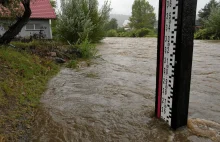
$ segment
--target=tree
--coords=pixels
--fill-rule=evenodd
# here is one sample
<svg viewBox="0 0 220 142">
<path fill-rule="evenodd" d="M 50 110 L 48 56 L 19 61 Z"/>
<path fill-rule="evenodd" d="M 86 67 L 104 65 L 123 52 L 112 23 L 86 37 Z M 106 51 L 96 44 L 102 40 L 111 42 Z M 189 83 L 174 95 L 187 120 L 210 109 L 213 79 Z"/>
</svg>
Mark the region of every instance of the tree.
<svg viewBox="0 0 220 142">
<path fill-rule="evenodd" d="M 109 30 L 113 30 L 111 29 L 116 30 L 117 30 L 118 26 L 117 19 L 113 18 L 106 24 L 105 30 L 106 28 L 107 32 Z"/>
<path fill-rule="evenodd" d="M 94 42 L 97 42 L 101 40 L 105 35 L 104 27 L 107 22 L 109 17 L 110 7 L 108 1 L 106 1 L 101 10 L 98 10 L 98 4 L 97 0 L 70 0 L 65 3 L 63 3 L 62 12 L 59 16 L 56 29 L 59 34 L 60 39 L 74 44 L 75 43 L 84 41 L 87 37 L 90 41 Z"/>
<path fill-rule="evenodd" d="M 155 15 L 153 6 L 150 5 L 148 1 L 144 0 L 135 0 L 132 6 L 132 16 L 130 18 L 130 24 L 129 24 L 131 28 L 137 29 L 146 28 L 153 29 L 154 27 L 154 25 L 156 21 L 156 17 Z"/>
<path fill-rule="evenodd" d="M 208 18 L 210 15 L 212 7 L 213 8 L 215 8 L 219 6 L 220 5 L 220 1 L 219 3 L 215 0 L 210 0 L 210 2 L 209 3 L 205 5 L 205 7 L 200 10 L 198 15 L 199 17 L 199 22 L 204 25 L 204 23 Z"/>
<path fill-rule="evenodd" d="M 205 23 L 205 28 L 211 33 L 212 33 L 214 39 L 220 39 L 220 7 L 215 7 L 214 9 L 214 6 L 211 10 L 210 16 L 208 18 L 204 23 Z"/>
<path fill-rule="evenodd" d="M 203 28 L 196 32 L 195 37 L 197 39 L 209 39 L 213 40 L 218 39 L 219 41 L 220 37 L 220 7 L 212 7 L 210 11 L 211 11 L 209 16 L 206 20 L 202 21 L 204 22 L 204 24 Z"/>
<path fill-rule="evenodd" d="M 28 22 L 31 15 L 30 2 L 32 0 L 13 0 L 15 1 L 7 0 L 0 0 L 0 7 L 3 12 L 0 13 L 1 14 L 0 16 L 6 16 L 6 15 L 12 18 L 14 18 L 16 17 L 16 22 L 9 27 L 9 28 L 3 35 L 0 39 L 0 44 L 6 44 L 10 43 L 13 38 L 14 40 L 14 38 L 21 30 Z M 22 4 L 24 9 L 24 12 L 22 12 L 22 10 L 20 6 L 20 4 Z M 14 16 L 15 14 L 16 16 Z"/>
</svg>

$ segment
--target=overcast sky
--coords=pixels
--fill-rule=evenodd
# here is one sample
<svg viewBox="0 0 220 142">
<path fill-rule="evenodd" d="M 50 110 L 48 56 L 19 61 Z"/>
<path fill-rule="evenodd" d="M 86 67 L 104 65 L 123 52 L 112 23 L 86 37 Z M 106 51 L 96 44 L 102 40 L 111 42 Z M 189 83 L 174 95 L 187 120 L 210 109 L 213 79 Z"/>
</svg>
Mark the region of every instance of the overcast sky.
<svg viewBox="0 0 220 142">
<path fill-rule="evenodd" d="M 118 14 L 131 15 L 132 7 L 132 3 L 133 5 L 134 0 L 110 0 L 111 2 L 111 7 L 112 9 L 111 14 Z M 198 0 L 197 8 L 197 12 L 202 8 L 206 5 L 205 4 L 209 2 L 211 0 Z M 158 6 L 159 0 L 148 0 L 151 5 L 155 8 L 155 12 L 157 16 L 158 14 Z M 100 6 L 103 5 L 103 4 L 105 0 L 98 0 Z M 60 0 L 56 0 L 58 1 L 58 6 L 60 1 Z"/>
<path fill-rule="evenodd" d="M 131 15 L 132 7 L 132 3 L 133 5 L 134 0 L 110 0 L 111 2 L 111 6 L 112 10 L 111 13 L 114 14 L 118 14 Z M 158 8 L 159 0 L 147 0 L 155 9 L 155 12 L 158 16 Z M 209 2 L 211 0 L 198 0 L 197 8 L 197 12 L 198 11 L 205 6 L 205 4 Z M 104 1 L 105 0 L 97 0 L 99 1 L 99 5 L 103 5 Z"/>
</svg>

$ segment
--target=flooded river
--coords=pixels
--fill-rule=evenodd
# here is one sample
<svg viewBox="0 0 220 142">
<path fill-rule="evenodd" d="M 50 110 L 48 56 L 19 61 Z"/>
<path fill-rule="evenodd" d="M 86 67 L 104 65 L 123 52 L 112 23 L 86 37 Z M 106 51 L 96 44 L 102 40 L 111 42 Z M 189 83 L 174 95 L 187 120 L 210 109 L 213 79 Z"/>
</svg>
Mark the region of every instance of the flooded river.
<svg viewBox="0 0 220 142">
<path fill-rule="evenodd" d="M 218 141 L 220 134 L 220 42 L 195 41 L 195 45 L 193 67 L 189 114 L 190 120 L 190 124 L 189 129 L 183 128 L 175 132 L 171 130 L 168 126 L 158 119 L 154 118 L 154 109 L 156 78 L 156 47 L 157 42 L 156 38 L 106 38 L 98 47 L 100 57 L 93 60 L 88 68 L 82 65 L 79 69 L 73 70 L 64 68 L 57 76 L 52 79 L 48 85 L 48 89 L 41 99 L 42 106 L 37 113 L 32 136 L 30 141 L 63 142 L 152 142 L 175 141 L 185 142 L 190 141 L 194 142 L 201 141 Z M 197 129 L 203 129 L 198 133 Z M 205 134 L 201 134 L 204 130 Z"/>
</svg>

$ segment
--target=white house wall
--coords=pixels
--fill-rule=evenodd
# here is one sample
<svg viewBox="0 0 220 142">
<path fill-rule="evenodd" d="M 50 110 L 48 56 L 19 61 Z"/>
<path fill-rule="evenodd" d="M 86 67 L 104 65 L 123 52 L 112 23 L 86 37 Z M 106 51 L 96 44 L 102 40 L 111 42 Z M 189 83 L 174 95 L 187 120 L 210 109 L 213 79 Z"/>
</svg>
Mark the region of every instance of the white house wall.
<svg viewBox="0 0 220 142">
<path fill-rule="evenodd" d="M 40 24 L 42 28 L 41 27 L 42 32 L 45 36 L 46 39 L 52 39 L 52 35 L 51 26 L 49 20 L 50 19 L 45 19 L 47 20 L 31 20 L 27 23 L 30 24 Z M 39 34 L 40 32 L 40 30 L 28 30 L 27 31 L 26 26 L 24 26 L 21 31 L 18 35 L 19 36 L 28 38 L 33 35 L 35 34 Z M 5 32 L 6 31 L 0 23 L 0 35 L 3 35 Z"/>
</svg>

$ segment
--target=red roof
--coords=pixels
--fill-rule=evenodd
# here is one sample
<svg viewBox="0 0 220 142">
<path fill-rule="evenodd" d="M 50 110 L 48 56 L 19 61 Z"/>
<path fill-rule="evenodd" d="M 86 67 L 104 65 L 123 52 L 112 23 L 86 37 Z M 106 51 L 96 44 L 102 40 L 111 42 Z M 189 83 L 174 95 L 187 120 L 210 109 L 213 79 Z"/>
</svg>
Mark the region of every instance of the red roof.
<svg viewBox="0 0 220 142">
<path fill-rule="evenodd" d="M 34 0 L 33 3 L 32 1 L 30 6 L 32 11 L 32 14 L 30 18 L 33 19 L 55 19 L 56 17 L 56 16 L 55 12 L 50 3 L 50 0 Z"/>
</svg>

